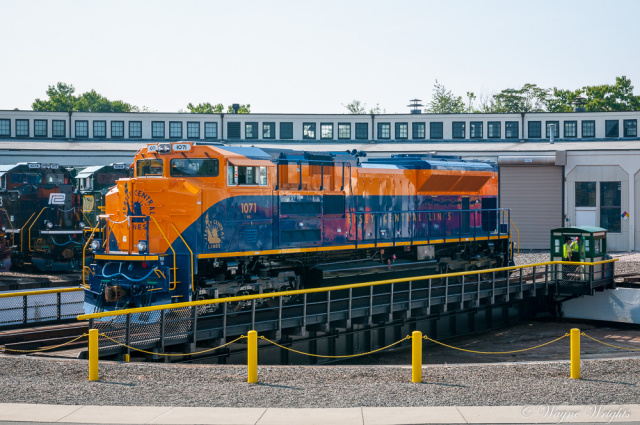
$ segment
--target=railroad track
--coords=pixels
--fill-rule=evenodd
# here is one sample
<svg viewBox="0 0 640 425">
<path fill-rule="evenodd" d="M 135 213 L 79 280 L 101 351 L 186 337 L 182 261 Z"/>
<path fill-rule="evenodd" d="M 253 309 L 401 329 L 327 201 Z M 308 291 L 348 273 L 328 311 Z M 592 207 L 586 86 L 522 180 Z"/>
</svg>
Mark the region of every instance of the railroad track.
<svg viewBox="0 0 640 425">
<path fill-rule="evenodd" d="M 19 273 L 7 272 L 0 274 L 0 291 L 33 290 L 60 287 L 78 286 L 81 282 L 82 278 L 80 273 L 70 273 L 51 275 L 43 275 L 27 273 Z"/>
<path fill-rule="evenodd" d="M 0 332 L 0 352 L 15 355 L 28 354 L 34 352 L 46 350 L 48 352 L 81 348 L 86 347 L 87 343 L 86 338 L 82 338 L 70 344 L 66 344 L 75 339 L 88 332 L 88 323 L 84 322 L 65 325 L 46 326 L 34 328 L 5 331 Z"/>
</svg>

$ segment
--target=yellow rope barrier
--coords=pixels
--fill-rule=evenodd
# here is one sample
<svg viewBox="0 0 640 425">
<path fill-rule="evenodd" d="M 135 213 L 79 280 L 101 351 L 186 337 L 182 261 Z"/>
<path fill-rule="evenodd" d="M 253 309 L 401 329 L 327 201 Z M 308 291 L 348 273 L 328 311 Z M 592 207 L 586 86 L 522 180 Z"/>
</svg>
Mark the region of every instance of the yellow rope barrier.
<svg viewBox="0 0 640 425">
<path fill-rule="evenodd" d="M 634 351 L 640 351 L 640 348 L 629 348 L 613 345 L 596 339 L 590 336 L 583 332 L 582 331 L 581 335 L 601 344 L 614 348 L 625 350 Z"/>
<path fill-rule="evenodd" d="M 407 336 L 404 338 L 391 344 L 381 348 L 367 352 L 358 354 L 350 355 L 335 356 L 325 355 L 320 355 L 308 353 L 296 350 L 279 344 L 275 342 L 270 340 L 263 336 L 257 337 L 266 341 L 280 348 L 303 355 L 315 357 L 326 358 L 350 358 L 362 356 L 378 352 L 384 350 L 400 343 L 406 340 L 411 339 L 411 336 Z"/>
<path fill-rule="evenodd" d="M 117 344 L 135 351 L 153 355 L 164 356 L 168 357 L 173 356 L 200 355 L 199 354 L 205 353 L 219 349 L 236 342 L 246 337 L 246 335 L 242 335 L 239 337 L 231 341 L 220 346 L 197 352 L 189 353 L 179 353 L 175 354 L 159 353 L 147 351 L 130 346 L 122 343 L 103 333 L 99 335 Z"/>
<path fill-rule="evenodd" d="M 70 344 L 84 337 L 88 336 L 88 334 L 86 333 L 72 340 L 62 344 L 46 348 L 31 350 L 22 350 L 8 349 L 4 347 L 0 347 L 0 350 L 3 350 L 7 352 L 28 353 L 40 352 L 44 351 L 51 350 L 65 346 Z"/>
<path fill-rule="evenodd" d="M 550 344 L 569 336 L 569 333 L 566 334 L 549 342 L 532 347 L 518 350 L 499 352 L 489 352 L 470 350 L 452 346 L 443 343 L 432 339 L 425 335 L 423 338 L 430 341 L 443 346 L 453 349 L 472 353 L 481 354 L 508 354 L 522 352 L 542 347 Z"/>
</svg>

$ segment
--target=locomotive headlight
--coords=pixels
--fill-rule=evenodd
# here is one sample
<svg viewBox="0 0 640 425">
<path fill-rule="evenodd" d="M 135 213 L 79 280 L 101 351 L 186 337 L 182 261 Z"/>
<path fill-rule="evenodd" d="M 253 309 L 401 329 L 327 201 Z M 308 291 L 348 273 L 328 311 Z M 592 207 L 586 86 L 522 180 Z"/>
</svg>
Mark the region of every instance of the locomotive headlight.
<svg viewBox="0 0 640 425">
<path fill-rule="evenodd" d="M 98 240 L 93 240 L 90 245 L 90 246 L 92 250 L 96 250 L 100 248 L 101 244 L 102 243 Z"/>
<path fill-rule="evenodd" d="M 84 229 L 85 226 L 84 222 L 80 222 L 79 225 L 79 227 L 80 229 Z"/>
<path fill-rule="evenodd" d="M 146 241 L 142 241 L 142 240 L 138 242 L 137 246 L 139 253 L 146 253 L 148 248 Z"/>
<path fill-rule="evenodd" d="M 4 226 L 1 227 L 2 232 L 5 232 L 6 231 L 6 227 Z"/>
<path fill-rule="evenodd" d="M 53 223 L 49 221 L 49 222 L 46 223 L 46 227 L 49 229 L 52 229 L 53 227 Z"/>
</svg>

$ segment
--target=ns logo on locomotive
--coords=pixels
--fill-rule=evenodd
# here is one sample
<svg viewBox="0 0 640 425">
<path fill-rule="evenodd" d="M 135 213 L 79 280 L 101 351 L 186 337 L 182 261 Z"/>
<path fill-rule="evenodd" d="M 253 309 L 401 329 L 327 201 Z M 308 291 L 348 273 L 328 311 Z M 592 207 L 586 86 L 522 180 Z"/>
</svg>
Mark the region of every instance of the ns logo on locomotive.
<svg viewBox="0 0 640 425">
<path fill-rule="evenodd" d="M 491 163 L 428 155 L 395 155 L 385 158 L 367 158 L 363 152 L 302 152 L 180 142 L 147 145 L 136 153 L 133 178 L 120 179 L 105 198 L 105 211 L 91 245 L 93 257 L 86 262 L 85 285 L 85 309 L 89 313 L 214 298 L 289 290 L 312 286 L 329 285 L 512 265 L 512 250 L 507 212 L 497 208 L 498 173 Z"/>
</svg>

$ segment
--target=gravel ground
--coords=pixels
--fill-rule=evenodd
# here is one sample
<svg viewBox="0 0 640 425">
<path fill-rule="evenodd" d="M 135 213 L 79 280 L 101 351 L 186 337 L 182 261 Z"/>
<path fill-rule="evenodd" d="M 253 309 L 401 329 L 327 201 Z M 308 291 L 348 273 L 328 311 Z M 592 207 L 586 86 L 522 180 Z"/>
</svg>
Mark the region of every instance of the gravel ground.
<svg viewBox="0 0 640 425">
<path fill-rule="evenodd" d="M 569 362 L 556 362 L 513 364 L 426 366 L 423 370 L 423 384 L 410 383 L 411 369 L 406 367 L 360 366 L 321 366 L 259 367 L 259 384 L 246 384 L 246 368 L 237 366 L 174 365 L 101 362 L 99 382 L 89 382 L 87 362 L 0 357 L 0 398 L 3 402 L 59 404 L 186 406 L 221 407 L 351 407 L 370 406 L 383 407 L 463 405 L 467 406 L 568 404 L 572 405 L 637 403 L 640 398 L 640 359 L 590 360 L 582 362 L 582 380 L 569 379 Z"/>
</svg>

